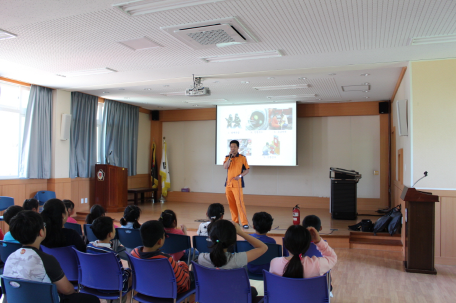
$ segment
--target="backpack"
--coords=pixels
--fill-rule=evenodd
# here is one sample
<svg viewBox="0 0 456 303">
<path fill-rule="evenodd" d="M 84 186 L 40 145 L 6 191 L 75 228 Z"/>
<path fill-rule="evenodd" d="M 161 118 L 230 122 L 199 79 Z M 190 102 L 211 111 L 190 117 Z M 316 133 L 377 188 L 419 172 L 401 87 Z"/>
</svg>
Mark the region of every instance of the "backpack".
<svg viewBox="0 0 456 303">
<path fill-rule="evenodd" d="M 391 216 L 387 215 L 385 215 L 377 220 L 374 226 L 373 231 L 374 235 L 379 232 L 383 232 L 388 226 L 391 220 L 392 220 Z"/>
<path fill-rule="evenodd" d="M 395 221 L 394 226 L 392 226 L 392 231 L 394 228 L 394 232 L 396 232 L 398 228 L 398 221 L 401 222 L 399 216 L 401 217 L 402 216 L 401 211 L 401 205 L 399 205 L 389 210 L 383 217 L 379 218 L 375 224 L 373 229 L 374 235 L 379 232 L 384 232 L 382 231 L 388 230 L 389 232 L 389 226 L 394 217 Z M 390 234 L 392 235 L 391 232 L 390 230 Z"/>
<path fill-rule="evenodd" d="M 402 224 L 402 214 L 400 211 L 396 211 L 390 216 L 391 218 L 391 220 L 388 226 L 388 232 L 389 232 L 391 236 L 397 232 L 400 228 Z"/>
</svg>

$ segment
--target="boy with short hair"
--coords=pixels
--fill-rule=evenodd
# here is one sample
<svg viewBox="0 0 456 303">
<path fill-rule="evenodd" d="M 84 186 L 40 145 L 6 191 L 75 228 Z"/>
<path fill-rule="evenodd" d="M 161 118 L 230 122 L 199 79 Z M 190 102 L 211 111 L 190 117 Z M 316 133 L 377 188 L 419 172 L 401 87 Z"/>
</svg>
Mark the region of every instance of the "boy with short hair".
<svg viewBox="0 0 456 303">
<path fill-rule="evenodd" d="M 129 279 L 131 275 L 131 269 L 127 268 L 124 268 L 120 258 L 118 254 L 112 249 L 112 245 L 111 240 L 115 238 L 116 231 L 113 223 L 113 219 L 109 217 L 99 217 L 93 221 L 90 227 L 95 235 L 99 240 L 91 242 L 87 245 L 87 253 L 95 254 L 110 253 L 114 253 L 120 265 L 122 271 L 123 281 L 123 292 L 127 292 L 129 287 Z"/>
<path fill-rule="evenodd" d="M 155 220 L 151 220 L 144 223 L 140 228 L 141 239 L 142 239 L 144 246 L 135 248 L 131 253 L 132 256 L 137 258 L 144 259 L 166 258 L 171 264 L 176 278 L 177 288 L 177 292 L 180 293 L 186 292 L 194 287 L 191 282 L 188 266 L 185 262 L 180 261 L 176 262 L 171 255 L 166 254 L 160 251 L 160 249 L 164 244 L 166 235 L 163 225 L 161 222 Z"/>
<path fill-rule="evenodd" d="M 256 232 L 250 235 L 258 239 L 264 243 L 276 244 L 276 241 L 272 238 L 265 235 L 271 230 L 273 222 L 273 218 L 269 213 L 265 212 L 258 212 L 253 215 L 252 221 L 253 223 L 253 227 Z M 269 264 L 259 265 L 254 265 L 248 264 L 248 269 L 250 273 L 257 274 L 262 274 L 262 270 L 264 269 L 268 271 L 270 266 Z"/>
<path fill-rule="evenodd" d="M 26 199 L 23 204 L 23 210 L 31 210 L 37 212 L 38 212 L 39 206 L 39 201 L 33 198 L 29 199 Z"/>
<path fill-rule="evenodd" d="M 7 208 L 3 215 L 3 218 L 6 224 L 10 225 L 10 220 L 20 212 L 24 210 L 22 206 L 16 205 L 12 205 Z M 8 242 L 19 243 L 12 235 L 10 230 L 4 236 L 3 241 Z M 5 244 L 2 246 L 6 246 Z"/>
<path fill-rule="evenodd" d="M 313 227 L 319 232 L 322 230 L 321 221 L 319 217 L 315 215 L 308 215 L 303 219 L 302 224 L 305 228 L 312 227 Z"/>
<path fill-rule="evenodd" d="M 99 303 L 99 299 L 93 295 L 85 294 L 75 293 L 74 287 L 68 280 L 55 257 L 47 254 L 40 250 L 40 245 L 46 236 L 46 227 L 40 214 L 30 210 L 26 211 L 22 211 L 12 218 L 10 222 L 10 229 L 12 236 L 24 246 L 17 250 L 10 255 L 7 260 L 4 267 L 3 275 L 12 278 L 17 278 L 40 282 L 52 283 L 56 285 L 60 298 L 60 302 L 70 303 L 75 302 Z"/>
</svg>

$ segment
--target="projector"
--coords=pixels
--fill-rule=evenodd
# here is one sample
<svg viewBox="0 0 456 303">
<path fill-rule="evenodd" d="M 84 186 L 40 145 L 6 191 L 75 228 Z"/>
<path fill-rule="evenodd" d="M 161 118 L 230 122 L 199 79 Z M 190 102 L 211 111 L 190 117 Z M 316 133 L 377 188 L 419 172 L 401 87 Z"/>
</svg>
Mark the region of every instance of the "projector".
<svg viewBox="0 0 456 303">
<path fill-rule="evenodd" d="M 210 89 L 206 87 L 193 87 L 186 90 L 185 93 L 186 96 L 210 96 L 211 94 Z"/>
</svg>

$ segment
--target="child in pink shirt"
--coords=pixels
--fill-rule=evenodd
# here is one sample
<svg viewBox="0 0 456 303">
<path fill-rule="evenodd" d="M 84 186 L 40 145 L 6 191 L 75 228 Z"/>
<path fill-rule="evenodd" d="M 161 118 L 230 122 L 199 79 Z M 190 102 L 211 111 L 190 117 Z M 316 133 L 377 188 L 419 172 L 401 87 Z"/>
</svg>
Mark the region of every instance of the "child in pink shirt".
<svg viewBox="0 0 456 303">
<path fill-rule="evenodd" d="M 65 205 L 67 209 L 68 215 L 67 221 L 65 221 L 69 223 L 73 223 L 77 224 L 77 222 L 74 218 L 70 217 L 74 214 L 74 207 L 75 207 L 74 203 L 70 200 L 63 200 L 63 202 Z"/>
<path fill-rule="evenodd" d="M 291 255 L 288 257 L 282 257 L 274 258 L 270 264 L 270 272 L 277 275 L 292 278 L 309 278 L 323 275 L 324 274 L 334 267 L 337 261 L 337 257 L 333 249 L 329 247 L 328 243 L 322 240 L 317 230 L 313 227 L 306 228 L 300 225 L 292 225 L 287 230 L 284 239 L 284 245 Z M 323 257 L 318 257 L 314 256 L 311 258 L 304 256 L 310 245 L 312 240 L 322 254 Z"/>
</svg>

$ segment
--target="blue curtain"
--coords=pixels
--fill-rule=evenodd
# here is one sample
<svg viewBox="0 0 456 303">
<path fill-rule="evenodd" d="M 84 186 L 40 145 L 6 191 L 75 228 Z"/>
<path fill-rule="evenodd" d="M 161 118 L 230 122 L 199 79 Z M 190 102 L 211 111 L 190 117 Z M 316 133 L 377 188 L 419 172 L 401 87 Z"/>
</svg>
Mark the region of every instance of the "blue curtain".
<svg viewBox="0 0 456 303">
<path fill-rule="evenodd" d="M 72 114 L 70 137 L 70 178 L 80 177 L 87 178 L 94 176 L 94 168 L 96 161 L 97 127 L 97 121 L 98 97 L 76 92 L 71 92 L 71 116 Z"/>
<path fill-rule="evenodd" d="M 20 177 L 25 178 L 32 178 L 49 179 L 51 176 L 51 136 L 52 114 L 52 89 L 32 85 L 31 87 L 25 120 L 23 141 L 22 144 L 22 150 L 20 172 Z"/>
<path fill-rule="evenodd" d="M 129 177 L 137 174 L 137 146 L 138 136 L 139 114 L 139 107 L 105 99 L 103 114 L 103 122 L 101 147 L 102 153 L 101 153 L 103 164 L 107 161 L 112 165 L 127 168 Z"/>
</svg>

